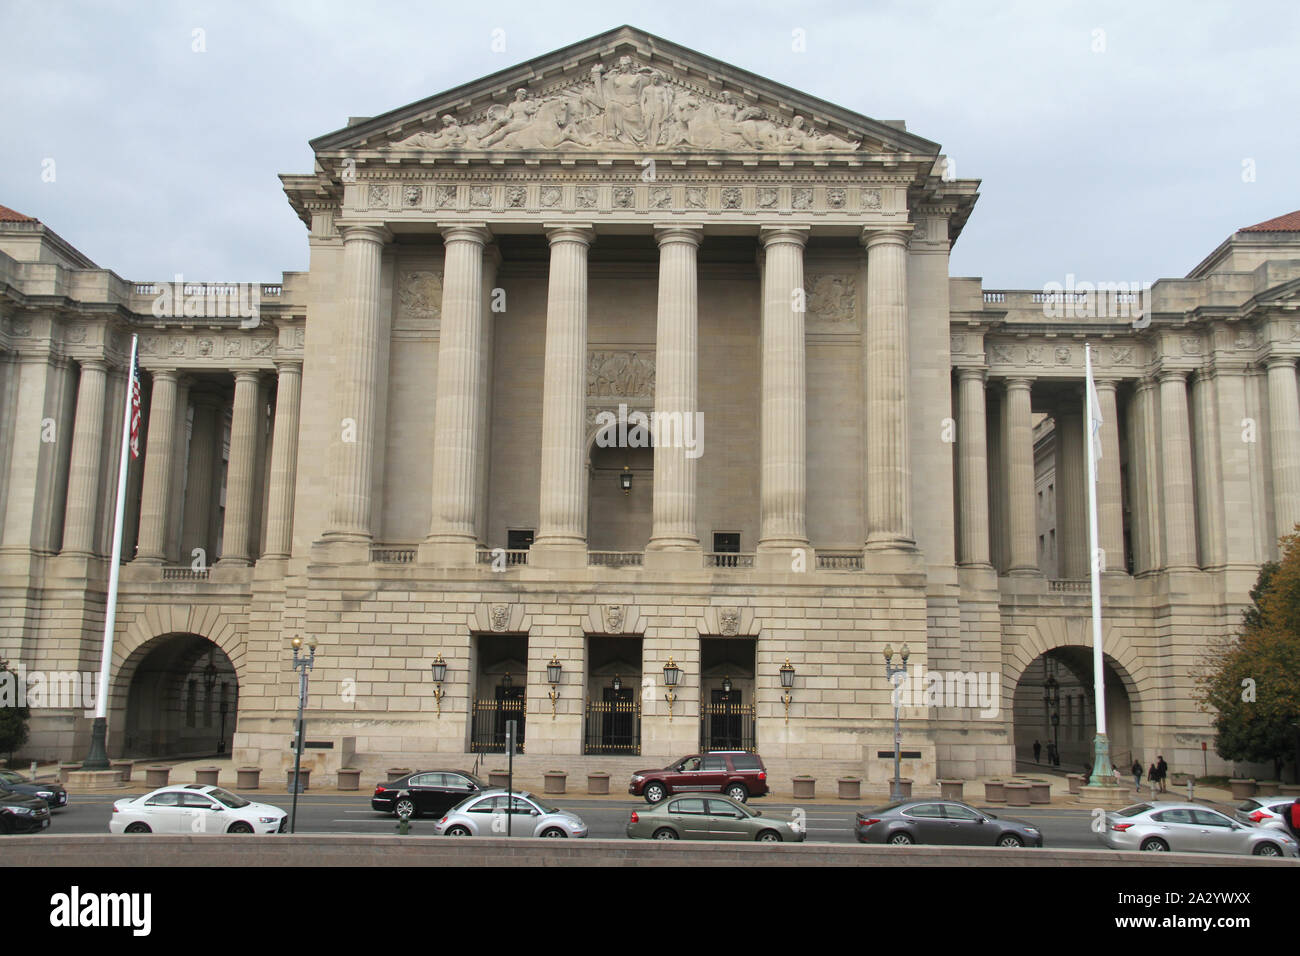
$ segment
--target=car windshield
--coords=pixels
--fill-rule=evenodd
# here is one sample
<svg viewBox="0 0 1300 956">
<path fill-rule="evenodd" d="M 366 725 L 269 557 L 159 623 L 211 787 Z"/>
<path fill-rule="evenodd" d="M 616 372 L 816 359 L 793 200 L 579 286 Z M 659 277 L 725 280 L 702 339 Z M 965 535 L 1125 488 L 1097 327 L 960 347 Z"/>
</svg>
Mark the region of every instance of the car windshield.
<svg viewBox="0 0 1300 956">
<path fill-rule="evenodd" d="M 548 804 L 530 793 L 516 794 L 525 797 L 538 807 L 543 813 L 550 814 L 561 812 L 557 807 Z"/>
<path fill-rule="evenodd" d="M 215 799 L 227 807 L 234 809 L 242 808 L 250 805 L 250 801 L 223 789 L 218 788 L 208 792 L 210 796 Z"/>
<path fill-rule="evenodd" d="M 20 784 L 30 782 L 23 775 L 13 771 L 5 770 L 0 770 L 0 783 L 7 784 Z"/>
<path fill-rule="evenodd" d="M 480 790 L 488 789 L 488 785 L 472 774 L 467 773 L 462 775 L 469 780 L 474 786 Z"/>
</svg>

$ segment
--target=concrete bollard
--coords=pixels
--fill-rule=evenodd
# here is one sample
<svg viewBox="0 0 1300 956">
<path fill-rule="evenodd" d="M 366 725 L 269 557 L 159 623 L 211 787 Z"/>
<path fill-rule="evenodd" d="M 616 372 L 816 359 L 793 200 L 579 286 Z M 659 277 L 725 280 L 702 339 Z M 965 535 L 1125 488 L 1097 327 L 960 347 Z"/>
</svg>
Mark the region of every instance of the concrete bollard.
<svg viewBox="0 0 1300 956">
<path fill-rule="evenodd" d="M 361 773 L 361 769 L 349 768 L 343 768 L 338 771 L 337 789 L 341 791 L 355 791 L 359 790 L 359 781 Z"/>
<path fill-rule="evenodd" d="M 195 783 L 201 786 L 217 786 L 219 777 L 219 768 L 213 767 L 205 767 L 203 768 L 197 768 L 195 772 Z"/>
<path fill-rule="evenodd" d="M 1068 774 L 1067 778 L 1070 794 L 1079 794 L 1084 783 L 1085 779 L 1083 775 L 1079 774 Z"/>
<path fill-rule="evenodd" d="M 309 791 L 310 771 L 307 767 L 301 770 L 301 789 L 296 788 L 294 769 L 286 770 L 288 791 L 291 794 L 295 792 L 301 793 Z"/>
<path fill-rule="evenodd" d="M 122 782 L 127 783 L 131 782 L 133 771 L 134 761 L 128 760 L 115 760 L 110 762 L 110 769 L 118 771 L 120 774 Z"/>
<path fill-rule="evenodd" d="M 1233 801 L 1243 800 L 1256 795 L 1257 791 L 1256 781 L 1252 778 L 1248 779 L 1231 779 L 1229 782 Z"/>
<path fill-rule="evenodd" d="M 1045 781 L 1033 781 L 1030 783 L 1029 798 L 1030 804 L 1043 805 L 1050 804 L 1050 784 Z"/>
<path fill-rule="evenodd" d="M 941 780 L 938 781 L 940 785 L 940 799 L 958 801 L 963 801 L 964 782 L 961 780 Z"/>
<path fill-rule="evenodd" d="M 1031 785 L 1027 783 L 1006 783 L 1004 787 L 1007 805 L 1017 807 L 1028 807 L 1030 803 L 1030 791 Z"/>
<path fill-rule="evenodd" d="M 163 787 L 169 784 L 170 768 L 166 766 L 151 766 L 146 769 L 146 786 L 152 789 Z"/>
<path fill-rule="evenodd" d="M 58 777 L 60 784 L 67 784 L 69 773 L 78 771 L 82 768 L 80 763 L 60 763 L 58 767 Z"/>
<path fill-rule="evenodd" d="M 409 768 L 390 768 L 386 771 L 387 775 L 387 782 L 390 783 L 409 775 L 413 771 Z"/>
<path fill-rule="evenodd" d="M 258 790 L 260 786 L 260 779 L 261 767 L 246 766 L 237 768 L 237 790 Z"/>
<path fill-rule="evenodd" d="M 847 800 L 859 800 L 861 791 L 861 779 L 856 777 L 843 777 L 837 779 L 838 799 Z"/>
<path fill-rule="evenodd" d="M 566 793 L 567 772 L 556 770 L 551 770 L 544 773 L 544 793 L 549 794 L 562 794 Z"/>
<path fill-rule="evenodd" d="M 804 799 L 815 799 L 815 795 L 816 779 L 810 776 L 803 775 L 793 778 L 793 796 L 795 800 Z"/>
<path fill-rule="evenodd" d="M 587 787 L 589 795 L 608 795 L 610 791 L 609 786 L 610 774 L 603 772 L 593 772 L 588 774 L 588 782 Z"/>
<path fill-rule="evenodd" d="M 489 771 L 489 786 L 493 788 L 503 788 L 507 786 L 510 779 L 510 775 L 508 771 L 504 769 L 495 769 Z"/>
<path fill-rule="evenodd" d="M 1004 781 L 986 781 L 984 785 L 985 787 L 985 803 L 1006 803 L 1005 787 L 1006 785 Z"/>
</svg>

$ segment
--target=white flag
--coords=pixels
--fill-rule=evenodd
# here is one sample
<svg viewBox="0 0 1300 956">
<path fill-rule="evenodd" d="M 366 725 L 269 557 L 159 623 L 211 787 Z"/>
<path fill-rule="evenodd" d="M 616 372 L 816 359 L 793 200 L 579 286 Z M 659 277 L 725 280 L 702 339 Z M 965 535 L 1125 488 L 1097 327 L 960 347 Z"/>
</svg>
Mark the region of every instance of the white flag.
<svg viewBox="0 0 1300 956">
<path fill-rule="evenodd" d="M 1090 409 L 1089 429 L 1092 454 L 1094 463 L 1102 459 L 1102 448 L 1100 438 L 1100 428 L 1103 421 L 1091 369 L 1090 346 L 1086 350 L 1086 383 L 1088 402 Z"/>
</svg>

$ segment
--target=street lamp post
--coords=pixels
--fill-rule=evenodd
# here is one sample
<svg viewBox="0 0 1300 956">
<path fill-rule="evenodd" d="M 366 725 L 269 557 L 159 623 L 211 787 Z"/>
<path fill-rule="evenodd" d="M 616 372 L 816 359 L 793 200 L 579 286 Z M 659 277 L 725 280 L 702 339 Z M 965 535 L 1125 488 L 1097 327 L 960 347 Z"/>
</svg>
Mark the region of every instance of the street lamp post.
<svg viewBox="0 0 1300 956">
<path fill-rule="evenodd" d="M 891 645 L 887 645 L 884 650 L 886 673 L 887 677 L 894 689 L 891 694 L 893 705 L 894 731 L 894 774 L 891 791 L 891 802 L 897 802 L 904 799 L 901 790 L 900 762 L 901 756 L 900 702 L 901 678 L 906 672 L 906 666 L 909 655 L 908 647 L 905 643 L 901 649 L 902 666 L 894 667 L 892 663 L 894 652 Z"/>
<path fill-rule="evenodd" d="M 299 671 L 299 694 L 296 730 L 293 798 L 290 819 L 290 834 L 295 832 L 298 795 L 301 790 L 301 762 L 304 740 L 303 713 L 307 697 L 308 675 L 314 664 L 316 649 L 314 641 L 309 642 L 309 652 L 306 656 L 300 654 L 302 639 L 296 635 L 292 640 L 293 654 L 293 667 Z"/>
</svg>

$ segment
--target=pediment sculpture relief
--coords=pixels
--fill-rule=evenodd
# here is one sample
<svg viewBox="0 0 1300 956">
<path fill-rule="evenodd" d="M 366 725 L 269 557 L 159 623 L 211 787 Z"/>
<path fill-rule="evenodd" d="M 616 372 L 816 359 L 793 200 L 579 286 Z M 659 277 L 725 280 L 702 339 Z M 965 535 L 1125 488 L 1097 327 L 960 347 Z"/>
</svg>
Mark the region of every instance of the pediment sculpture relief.
<svg viewBox="0 0 1300 956">
<path fill-rule="evenodd" d="M 804 116 L 795 115 L 788 122 L 729 93 L 703 94 L 685 87 L 663 72 L 634 63 L 631 57 L 623 56 L 612 69 L 597 63 L 580 86 L 539 97 L 520 87 L 510 103 L 492 105 L 473 122 L 464 123 L 454 114 L 443 115 L 436 131 L 422 131 L 384 147 L 391 149 L 449 150 L 503 149 L 551 149 L 559 147 L 641 150 L 655 149 L 805 152 L 854 151 L 861 143 L 814 129 Z"/>
</svg>

